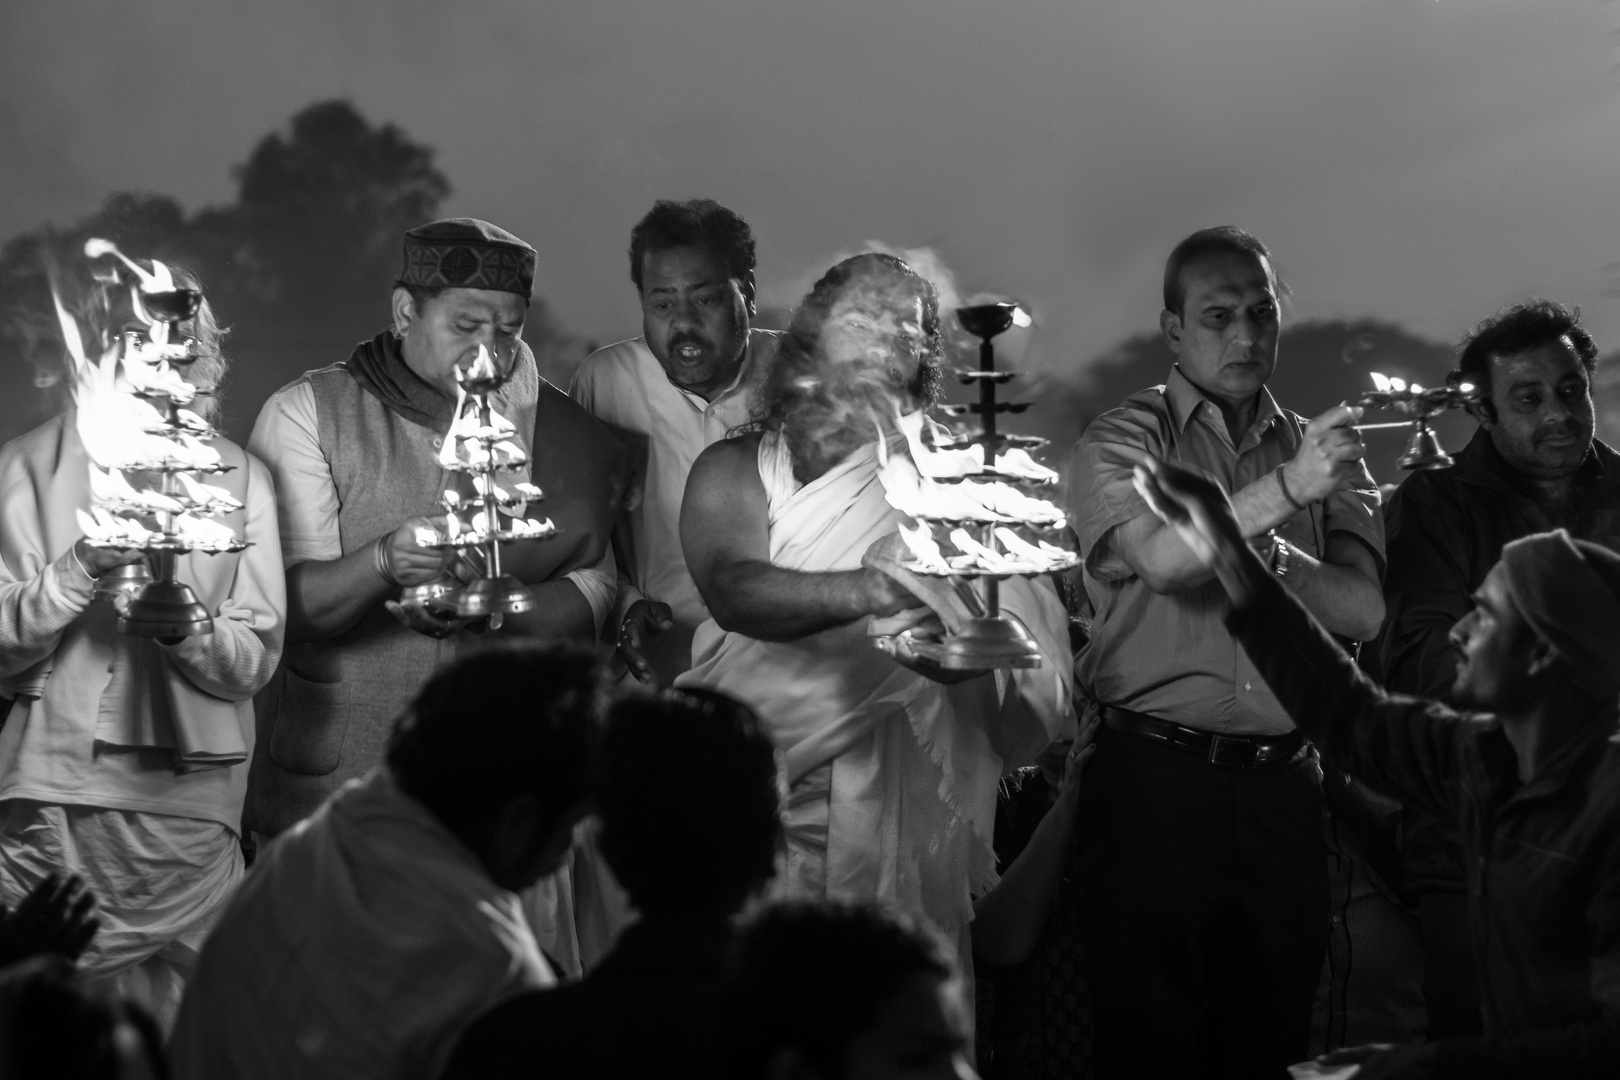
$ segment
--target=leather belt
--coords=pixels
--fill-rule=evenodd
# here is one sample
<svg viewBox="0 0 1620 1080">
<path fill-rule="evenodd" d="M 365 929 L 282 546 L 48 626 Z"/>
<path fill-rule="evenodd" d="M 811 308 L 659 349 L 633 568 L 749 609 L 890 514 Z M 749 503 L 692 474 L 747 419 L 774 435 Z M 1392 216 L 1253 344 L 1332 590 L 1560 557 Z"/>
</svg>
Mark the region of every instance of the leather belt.
<svg viewBox="0 0 1620 1080">
<path fill-rule="evenodd" d="M 1292 760 L 1305 741 L 1303 733 L 1297 730 L 1281 736 L 1223 735 L 1188 727 L 1160 718 L 1105 704 L 1101 709 L 1102 722 L 1109 728 L 1165 744 L 1203 758 L 1211 764 L 1238 769 L 1255 769 Z"/>
</svg>

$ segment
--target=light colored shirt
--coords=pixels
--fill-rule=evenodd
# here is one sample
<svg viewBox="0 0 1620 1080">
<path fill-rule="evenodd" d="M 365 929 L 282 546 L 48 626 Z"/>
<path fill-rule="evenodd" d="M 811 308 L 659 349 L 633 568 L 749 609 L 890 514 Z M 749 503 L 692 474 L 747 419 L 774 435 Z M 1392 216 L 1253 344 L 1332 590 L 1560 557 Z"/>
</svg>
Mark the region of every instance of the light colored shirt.
<svg viewBox="0 0 1620 1080">
<path fill-rule="evenodd" d="M 275 479 L 284 565 L 289 567 L 308 560 L 333 560 L 343 555 L 339 529 L 339 499 L 329 465 L 319 445 L 315 394 L 307 380 L 299 380 L 273 394 L 261 410 L 247 448 L 271 464 Z M 566 574 L 588 603 L 599 633 L 613 602 L 617 576 L 610 548 L 596 566 Z"/>
<path fill-rule="evenodd" d="M 1070 469 L 1069 520 L 1078 537 L 1087 591 L 1095 611 L 1090 643 L 1077 660 L 1077 681 L 1095 700 L 1196 728 L 1227 734 L 1282 734 L 1294 729 L 1292 721 L 1225 626 L 1226 596 L 1216 580 L 1168 595 L 1154 594 L 1111 545 L 1116 527 L 1151 512 L 1132 485 L 1133 460 L 1121 450 L 1140 451 L 1211 475 L 1229 494 L 1248 486 L 1293 457 L 1299 446 L 1306 421 L 1280 408 L 1264 387 L 1253 424 L 1235 447 L 1219 408 L 1174 367 L 1165 385 L 1138 392 L 1093 422 L 1075 446 Z M 1276 529 L 1277 535 L 1315 558 L 1323 558 L 1330 535 L 1344 532 L 1362 541 L 1383 565 L 1383 526 L 1378 490 L 1364 466 L 1357 480 L 1294 515 Z"/>
<path fill-rule="evenodd" d="M 687 567 L 680 541 L 680 511 L 687 478 L 694 460 L 707 446 L 724 438 L 749 419 L 750 395 L 774 356 L 779 332 L 752 329 L 737 377 L 711 401 L 673 384 L 641 336 L 597 350 L 581 364 L 570 388 L 570 396 L 599 419 L 645 442 L 644 459 L 639 459 L 627 500 L 632 552 L 621 552 L 629 564 L 621 568 L 620 596 L 615 608 L 616 620 L 637 600 L 644 597 L 670 605 L 676 627 L 666 635 L 678 641 L 681 661 L 688 657 L 691 634 L 710 616 Z M 661 683 L 683 670 L 687 663 L 655 657 L 655 668 L 672 667 L 659 673 Z"/>
<path fill-rule="evenodd" d="M 474 854 L 423 805 L 402 791 L 384 767 L 347 785 L 315 813 L 272 841 L 240 885 L 203 949 L 169 1047 L 176 1080 L 433 1080 L 462 1031 L 479 1013 L 514 993 L 555 983 L 527 924 L 517 895 L 497 886 Z"/>
<path fill-rule="evenodd" d="M 83 806 L 205 819 L 238 831 L 255 728 L 252 697 L 269 679 L 281 656 L 285 595 L 275 520 L 275 496 L 267 468 L 248 455 L 244 508 L 220 519 L 251 545 L 238 555 L 185 554 L 178 571 L 214 616 L 213 631 L 168 645 L 118 632 L 112 605 L 93 601 L 94 583 L 71 550 L 80 533 L 72 512 L 89 506 L 88 459 L 67 418 L 56 418 L 0 450 L 1 548 L 10 553 L 0 563 L 0 687 L 16 699 L 0 733 L 0 799 L 29 799 L 52 805 Z M 228 754 L 185 761 L 184 752 L 197 744 L 224 747 Z"/>
</svg>

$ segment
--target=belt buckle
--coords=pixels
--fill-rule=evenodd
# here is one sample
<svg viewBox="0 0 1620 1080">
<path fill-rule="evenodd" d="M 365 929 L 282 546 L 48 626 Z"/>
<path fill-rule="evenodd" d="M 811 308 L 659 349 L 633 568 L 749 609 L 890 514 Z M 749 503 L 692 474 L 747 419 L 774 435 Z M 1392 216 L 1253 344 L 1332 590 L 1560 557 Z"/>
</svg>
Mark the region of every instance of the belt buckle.
<svg viewBox="0 0 1620 1080">
<path fill-rule="evenodd" d="M 1213 764 L 1237 768 L 1253 769 L 1258 766 L 1259 746 L 1254 741 L 1214 735 L 1209 750 L 1207 760 Z"/>
</svg>

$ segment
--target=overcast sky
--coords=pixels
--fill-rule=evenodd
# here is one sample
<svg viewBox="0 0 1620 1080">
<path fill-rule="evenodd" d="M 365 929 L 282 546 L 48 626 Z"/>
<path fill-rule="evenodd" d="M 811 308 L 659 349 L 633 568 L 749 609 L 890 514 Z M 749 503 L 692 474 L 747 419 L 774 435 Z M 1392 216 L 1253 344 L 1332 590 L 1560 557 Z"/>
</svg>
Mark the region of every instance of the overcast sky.
<svg viewBox="0 0 1620 1080">
<path fill-rule="evenodd" d="M 681 0 L 446 3 L 441 0 L 104 0 L 11 0 L 0 13 L 0 235 L 81 216 L 119 188 L 170 192 L 192 208 L 232 198 L 230 171 L 256 140 L 311 101 L 340 96 L 435 148 L 455 188 L 447 211 L 490 218 L 540 249 L 538 284 L 570 329 L 605 342 L 639 331 L 624 255 L 629 228 L 655 197 L 714 196 L 744 214 L 757 231 L 763 297 L 789 304 L 832 258 L 869 240 L 937 250 L 968 293 L 987 289 L 1026 299 L 1041 322 L 1032 359 L 1071 371 L 1128 333 L 1155 325 L 1162 257 L 1191 228 L 1230 221 L 1254 229 L 1273 249 L 1295 292 L 1294 316 L 1379 315 L 1447 340 L 1499 304 L 1538 291 L 1580 305 L 1605 349 L 1620 346 L 1620 272 L 1620 104 L 1614 39 L 1620 8 L 1600 0 Z"/>
</svg>

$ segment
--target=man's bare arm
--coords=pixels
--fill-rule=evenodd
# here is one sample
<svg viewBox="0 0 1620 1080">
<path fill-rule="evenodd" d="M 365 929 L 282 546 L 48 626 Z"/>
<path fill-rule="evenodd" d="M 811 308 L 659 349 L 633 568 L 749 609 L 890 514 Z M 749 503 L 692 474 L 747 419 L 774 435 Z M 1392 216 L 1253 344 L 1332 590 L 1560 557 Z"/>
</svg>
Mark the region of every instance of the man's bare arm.
<svg viewBox="0 0 1620 1080">
<path fill-rule="evenodd" d="M 286 641 L 288 645 L 330 639 L 350 629 L 368 611 L 396 594 L 399 585 L 409 586 L 428 582 L 441 574 L 447 561 L 447 554 L 415 545 L 415 529 L 429 524 L 428 518 L 411 518 L 385 537 L 389 548 L 389 561 L 398 584 L 390 583 L 379 572 L 375 546 L 383 537 L 333 560 L 312 559 L 290 566 L 286 573 L 288 613 Z"/>
<path fill-rule="evenodd" d="M 688 477 L 681 512 L 681 541 L 690 572 L 712 616 L 723 629 L 767 641 L 789 641 L 871 615 L 889 615 L 922 604 L 886 575 L 868 568 L 831 572 L 803 572 L 770 564 L 767 500 L 757 467 L 758 436 L 745 436 L 711 445 L 698 457 Z"/>
<path fill-rule="evenodd" d="M 564 641 L 583 647 L 589 647 L 595 639 L 595 620 L 589 603 L 578 587 L 565 577 L 530 586 L 534 599 L 534 606 L 529 612 L 506 616 L 504 633 L 552 641 Z"/>
</svg>

